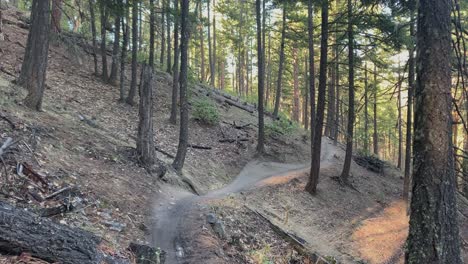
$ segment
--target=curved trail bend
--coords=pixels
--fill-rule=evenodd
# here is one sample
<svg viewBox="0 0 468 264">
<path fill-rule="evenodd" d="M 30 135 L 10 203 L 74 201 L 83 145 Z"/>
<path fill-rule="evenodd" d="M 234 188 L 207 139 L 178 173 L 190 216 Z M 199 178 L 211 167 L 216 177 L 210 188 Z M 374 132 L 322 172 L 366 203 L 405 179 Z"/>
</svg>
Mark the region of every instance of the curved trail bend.
<svg viewBox="0 0 468 264">
<path fill-rule="evenodd" d="M 171 264 L 178 263 L 182 263 L 185 255 L 183 237 L 184 228 L 190 224 L 185 222 L 189 217 L 192 208 L 198 203 L 205 199 L 213 199 L 222 198 L 230 194 L 253 189 L 262 186 L 264 182 L 271 181 L 277 179 L 297 177 L 299 172 L 309 168 L 309 163 L 305 164 L 285 164 L 273 162 L 266 162 L 255 160 L 247 164 L 233 182 L 223 188 L 209 192 L 201 196 L 197 196 L 187 191 L 170 187 L 166 195 L 162 195 L 158 198 L 154 208 L 152 240 L 152 244 L 157 246 L 166 252 L 166 263 Z M 325 140 L 322 145 L 321 165 L 323 168 L 331 165 L 331 144 Z"/>
</svg>

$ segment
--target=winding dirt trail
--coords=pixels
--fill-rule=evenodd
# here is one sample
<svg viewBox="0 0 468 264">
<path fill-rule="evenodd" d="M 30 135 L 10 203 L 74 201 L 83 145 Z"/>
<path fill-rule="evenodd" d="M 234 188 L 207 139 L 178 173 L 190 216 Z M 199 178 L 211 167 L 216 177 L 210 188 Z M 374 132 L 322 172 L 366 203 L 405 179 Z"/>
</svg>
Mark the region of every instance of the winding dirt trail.
<svg viewBox="0 0 468 264">
<path fill-rule="evenodd" d="M 157 198 L 157 202 L 154 208 L 154 217 L 152 239 L 152 244 L 156 245 L 166 252 L 166 263 L 170 264 L 183 263 L 185 257 L 183 235 L 191 225 L 185 221 L 192 212 L 192 208 L 197 204 L 207 199 L 219 199 L 234 193 L 251 190 L 260 187 L 268 185 L 268 182 L 283 182 L 298 176 L 298 171 L 302 171 L 309 168 L 309 164 L 286 164 L 254 160 L 247 164 L 233 182 L 226 186 L 220 189 L 212 191 L 202 196 L 197 196 L 186 191 L 169 187 L 168 191 Z M 330 144 L 322 144 L 321 166 L 324 168 L 330 165 Z"/>
</svg>

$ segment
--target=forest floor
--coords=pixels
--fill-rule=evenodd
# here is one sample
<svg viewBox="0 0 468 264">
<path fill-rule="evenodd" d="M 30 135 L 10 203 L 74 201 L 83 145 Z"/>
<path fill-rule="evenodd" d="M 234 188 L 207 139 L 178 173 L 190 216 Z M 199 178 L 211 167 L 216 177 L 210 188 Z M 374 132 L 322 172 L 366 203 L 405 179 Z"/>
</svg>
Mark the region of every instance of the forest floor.
<svg viewBox="0 0 468 264">
<path fill-rule="evenodd" d="M 171 170 L 161 179 L 157 179 L 138 166 L 134 153 L 138 114 L 138 108 L 118 103 L 118 87 L 106 84 L 93 74 L 92 57 L 70 41 L 52 41 L 50 48 L 43 112 L 32 112 L 21 105 L 26 92 L 12 82 L 19 73 L 27 37 L 24 14 L 9 9 L 4 16 L 5 41 L 0 43 L 0 144 L 10 137 L 19 141 L 12 156 L 6 160 L 6 176 L 2 167 L 1 176 L 0 199 L 38 211 L 60 205 L 64 198 L 61 194 L 47 200 L 43 197 L 70 185 L 74 190 L 67 193 L 68 199 L 75 202 L 76 210 L 52 216 L 58 222 L 91 231 L 104 238 L 104 242 L 112 251 L 124 253 L 129 242 L 164 244 L 164 236 L 160 230 L 173 226 L 172 220 L 177 220 L 176 231 L 180 244 L 172 245 L 178 241 L 165 241 L 177 253 L 183 252 L 183 263 L 312 263 L 270 227 L 269 221 L 303 241 L 308 250 L 330 260 L 335 259 L 340 263 L 401 263 L 404 242 L 407 232 L 406 204 L 400 198 L 402 179 L 400 172 L 388 165 L 383 174 L 375 174 L 353 163 L 352 168 L 352 188 L 342 186 L 334 179 L 341 171 L 344 154 L 342 145 L 334 146 L 329 139 L 324 139 L 321 176 L 318 195 L 312 196 L 303 191 L 307 178 L 307 165 L 310 154 L 308 132 L 298 130 L 289 135 L 279 135 L 267 138 L 267 156 L 255 158 L 256 134 L 256 115 L 228 105 L 217 104 L 221 116 L 219 124 L 210 127 L 190 118 L 190 144 L 211 147 L 207 150 L 189 148 L 182 178 Z M 158 153 L 158 158 L 169 164 L 178 147 L 178 127 L 169 123 L 171 76 L 158 71 L 155 86 L 155 144 L 167 154 Z M 49 184 L 45 191 L 38 183 L 16 175 L 19 163 L 38 173 Z M 221 228 L 213 227 L 206 221 L 213 216 L 222 223 Z M 465 221 L 460 229 L 466 242 L 468 225 Z M 220 143 L 221 139 L 248 139 L 231 143 Z M 204 96 L 192 92 L 191 101 Z M 192 192 L 193 187 L 201 196 L 195 196 Z M 174 210 L 176 219 L 170 218 Z M 179 202 L 188 198 L 191 202 Z"/>
</svg>

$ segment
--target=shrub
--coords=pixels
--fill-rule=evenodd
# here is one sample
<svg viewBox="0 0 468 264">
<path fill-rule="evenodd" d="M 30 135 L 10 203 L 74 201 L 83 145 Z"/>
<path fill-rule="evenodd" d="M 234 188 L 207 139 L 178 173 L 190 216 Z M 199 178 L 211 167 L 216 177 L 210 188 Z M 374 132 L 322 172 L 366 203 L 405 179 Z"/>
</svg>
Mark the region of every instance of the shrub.
<svg viewBox="0 0 468 264">
<path fill-rule="evenodd" d="M 277 120 L 276 120 L 269 124 L 265 124 L 265 132 L 267 136 L 288 135 L 292 133 L 296 128 L 297 130 L 297 125 L 293 122 L 292 122 L 285 118 L 281 118 Z"/>
<path fill-rule="evenodd" d="M 193 109 L 192 114 L 194 119 L 206 124 L 210 125 L 214 125 L 218 123 L 219 121 L 219 113 L 217 108 L 215 104 L 211 101 L 207 99 L 201 99 L 203 100 L 198 100 L 193 103 Z"/>
</svg>

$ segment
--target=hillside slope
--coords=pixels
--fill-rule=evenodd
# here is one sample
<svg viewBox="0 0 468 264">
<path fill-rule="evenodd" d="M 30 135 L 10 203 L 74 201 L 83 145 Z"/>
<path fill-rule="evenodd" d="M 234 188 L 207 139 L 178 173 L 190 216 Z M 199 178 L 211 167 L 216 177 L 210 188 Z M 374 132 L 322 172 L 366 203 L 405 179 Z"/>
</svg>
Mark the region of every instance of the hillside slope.
<svg viewBox="0 0 468 264">
<path fill-rule="evenodd" d="M 77 209 L 50 217 L 58 222 L 92 231 L 105 239 L 106 246 L 117 252 L 124 252 L 129 242 L 151 243 L 158 240 L 153 229 L 161 219 L 163 227 L 172 218 L 164 218 L 164 212 L 172 210 L 179 198 L 193 195 L 188 182 L 201 194 L 209 194 L 187 208 L 179 209 L 183 211 L 180 238 L 183 242 L 184 261 L 188 263 L 310 263 L 308 257 L 302 255 L 283 237 L 272 229 L 269 221 L 303 241 L 308 251 L 344 263 L 401 263 L 403 246 L 407 231 L 406 205 L 400 199 L 402 181 L 400 172 L 388 165 L 383 174 L 375 174 L 353 163 L 351 178 L 354 188 L 343 187 L 335 180 L 341 171 L 344 154 L 341 145 L 335 146 L 326 138 L 323 144 L 323 165 L 318 195 L 312 196 L 303 191 L 307 178 L 307 166 L 310 153 L 307 132 L 298 130 L 289 135 L 276 135 L 267 139 L 267 155 L 254 162 L 256 139 L 256 115 L 232 106 L 214 101 L 220 114 L 220 123 L 211 127 L 190 118 L 190 143 L 211 148 L 207 149 L 189 148 L 183 178 L 170 170 L 163 179 L 157 179 L 138 166 L 134 154 L 138 108 L 118 103 L 118 88 L 101 82 L 93 73 L 92 57 L 70 41 L 56 41 L 51 44 L 43 113 L 32 112 L 21 105 L 26 92 L 12 83 L 20 68 L 27 36 L 23 14 L 8 9 L 4 18 L 6 40 L 0 43 L 0 143 L 10 137 L 20 142 L 6 161 L 7 176 L 2 170 L 2 185 L 0 199 L 25 207 L 39 210 L 59 205 L 67 197 L 59 196 L 41 201 L 40 198 L 68 186 L 75 187 L 67 195 L 77 201 Z M 177 149 L 178 127 L 168 124 L 171 78 L 167 73 L 158 72 L 155 87 L 155 139 L 157 147 L 167 154 L 158 153 L 158 157 L 169 165 Z M 28 164 L 51 184 L 50 189 L 42 193 L 35 182 L 21 178 L 17 172 L 18 164 Z M 206 221 L 206 216 L 212 214 L 224 224 L 224 236 L 219 237 Z M 191 91 L 191 101 L 205 99 L 207 93 L 197 92 L 201 86 Z M 468 215 L 468 204 L 461 206 L 461 211 Z M 246 139 L 245 141 L 221 142 L 225 139 Z M 468 227 L 465 220 L 461 229 L 465 233 Z M 237 186 L 235 179 L 237 175 L 243 182 Z M 221 188 L 234 181 L 230 188 Z M 468 234 L 463 233 L 466 242 Z"/>
</svg>

